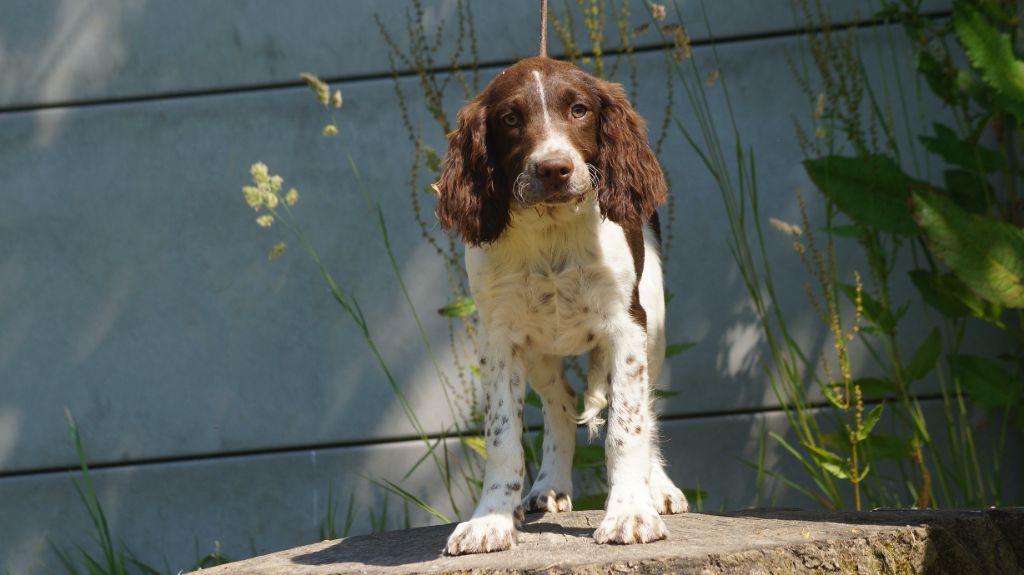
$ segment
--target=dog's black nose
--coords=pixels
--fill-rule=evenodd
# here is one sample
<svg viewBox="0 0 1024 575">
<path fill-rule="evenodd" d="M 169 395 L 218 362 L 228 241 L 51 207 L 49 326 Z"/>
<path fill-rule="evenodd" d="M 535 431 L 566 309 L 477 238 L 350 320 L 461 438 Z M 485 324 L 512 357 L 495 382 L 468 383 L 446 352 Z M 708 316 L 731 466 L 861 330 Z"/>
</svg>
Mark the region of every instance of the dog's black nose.
<svg viewBox="0 0 1024 575">
<path fill-rule="evenodd" d="M 559 157 L 549 158 L 538 162 L 536 166 L 536 176 L 544 183 L 546 190 L 550 191 L 563 188 L 568 182 L 573 171 L 573 166 L 572 162 L 568 157 Z"/>
</svg>

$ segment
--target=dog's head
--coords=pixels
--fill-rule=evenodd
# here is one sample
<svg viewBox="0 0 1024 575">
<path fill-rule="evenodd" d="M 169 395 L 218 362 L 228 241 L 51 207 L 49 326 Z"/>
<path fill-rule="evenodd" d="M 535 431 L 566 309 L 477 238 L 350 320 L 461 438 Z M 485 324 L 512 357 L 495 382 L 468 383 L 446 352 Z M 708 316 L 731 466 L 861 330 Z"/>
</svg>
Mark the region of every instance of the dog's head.
<svg viewBox="0 0 1024 575">
<path fill-rule="evenodd" d="M 539 205 L 555 205 L 580 201 L 595 191 L 602 215 L 625 227 L 636 227 L 651 217 L 656 207 L 666 200 L 667 192 L 663 176 L 647 140 L 645 122 L 632 108 L 621 86 L 598 79 L 567 63 L 541 57 L 522 60 L 501 73 L 487 88 L 458 113 L 458 128 L 448 135 L 448 149 L 438 188 L 437 216 L 445 230 L 456 229 L 468 244 L 477 245 L 495 241 L 509 224 L 513 210 Z"/>
</svg>

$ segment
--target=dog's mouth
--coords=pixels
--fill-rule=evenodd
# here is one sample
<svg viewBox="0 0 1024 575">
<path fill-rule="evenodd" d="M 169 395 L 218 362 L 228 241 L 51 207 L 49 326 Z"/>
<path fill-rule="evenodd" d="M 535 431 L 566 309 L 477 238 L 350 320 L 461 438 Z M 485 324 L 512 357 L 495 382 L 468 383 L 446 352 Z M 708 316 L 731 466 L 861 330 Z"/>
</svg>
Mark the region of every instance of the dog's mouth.
<svg viewBox="0 0 1024 575">
<path fill-rule="evenodd" d="M 600 180 L 599 172 L 593 165 L 587 164 L 587 177 L 573 178 L 563 185 L 551 189 L 542 182 L 525 171 L 519 174 L 513 185 L 513 200 L 522 207 L 530 207 L 547 206 L 554 207 L 580 203 L 586 199 L 587 195 L 598 187 Z"/>
</svg>

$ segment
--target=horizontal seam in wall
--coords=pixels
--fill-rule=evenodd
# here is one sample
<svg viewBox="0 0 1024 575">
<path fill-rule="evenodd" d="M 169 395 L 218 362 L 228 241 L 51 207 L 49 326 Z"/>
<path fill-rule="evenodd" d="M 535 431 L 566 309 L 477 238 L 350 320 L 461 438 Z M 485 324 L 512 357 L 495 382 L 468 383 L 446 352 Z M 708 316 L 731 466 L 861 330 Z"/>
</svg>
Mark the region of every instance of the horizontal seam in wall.
<svg viewBox="0 0 1024 575">
<path fill-rule="evenodd" d="M 402 436 L 386 438 L 304 445 L 163 457 L 148 458 L 119 462 L 89 463 L 89 471 L 124 468 L 141 467 L 153 465 L 200 462 L 214 460 L 289 454 L 350 448 L 375 447 L 401 443 L 422 442 L 418 436 Z M 767 415 L 785 412 L 782 406 L 765 406 L 674 415 L 659 417 L 659 423 L 695 421 L 725 417 L 732 417 L 746 415 Z M 76 465 L 29 469 L 7 472 L 0 471 L 0 480 L 10 478 L 59 474 L 77 474 L 81 469 Z M 457 435 L 432 434 L 427 436 L 427 440 L 432 443 L 442 438 L 455 439 Z M 942 394 L 919 395 L 918 401 L 942 400 Z M 823 409 L 831 405 L 826 401 L 806 404 L 808 409 Z M 880 403 L 884 400 L 865 400 L 864 403 L 867 408 Z M 526 432 L 536 432 L 542 430 L 542 425 L 526 427 Z M 481 434 L 479 430 L 471 430 L 462 434 L 467 437 Z"/>
<path fill-rule="evenodd" d="M 241 86 L 165 92 L 128 96 L 123 96 L 7 106 L 0 106 L 0 115 L 53 109 L 84 108 L 157 101 L 240 94 L 297 88 L 305 85 L 303 80 L 254 84 Z M 724 36 L 720 38 L 712 37 L 693 41 L 690 47 L 716 46 L 802 35 L 811 29 L 793 27 L 774 31 Z M 404 70 L 395 74 L 390 71 L 347 76 L 323 77 L 322 79 L 332 84 L 382 80 L 391 78 L 396 75 L 399 79 L 417 77 L 417 71 Z M 884 20 L 873 19 L 854 24 L 846 23 L 833 25 L 845 29 L 878 27 L 886 24 Z M 656 52 L 671 47 L 671 44 L 659 43 L 632 49 L 633 54 Z M 503 60 L 477 63 L 477 70 L 511 65 L 515 60 Z M 930 18 L 941 18 L 949 16 L 950 11 L 938 11 L 924 15 Z M 619 47 L 604 53 L 606 57 L 623 55 L 627 52 Z M 432 73 L 448 73 L 452 68 L 439 66 L 427 70 Z M 593 58 L 593 52 L 585 52 L 580 57 Z M 469 72 L 471 64 L 462 64 L 464 71 Z M 812 29 L 819 32 L 820 27 Z"/>
</svg>

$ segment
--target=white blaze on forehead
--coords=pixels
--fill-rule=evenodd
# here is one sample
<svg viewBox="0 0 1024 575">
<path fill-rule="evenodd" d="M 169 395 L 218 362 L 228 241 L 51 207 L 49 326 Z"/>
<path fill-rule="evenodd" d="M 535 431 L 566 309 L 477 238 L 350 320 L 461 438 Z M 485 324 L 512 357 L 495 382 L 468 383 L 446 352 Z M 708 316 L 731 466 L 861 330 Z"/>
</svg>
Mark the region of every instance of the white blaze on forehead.
<svg viewBox="0 0 1024 575">
<path fill-rule="evenodd" d="M 532 72 L 538 88 L 544 117 L 545 127 L 546 129 L 550 130 L 551 126 L 551 121 L 546 102 L 546 96 L 540 72 L 534 69 Z"/>
</svg>

